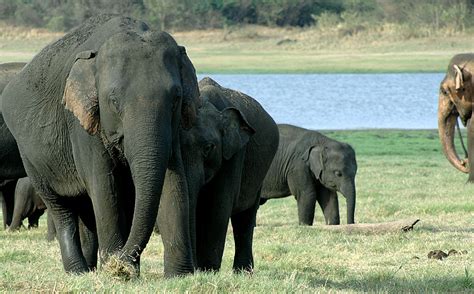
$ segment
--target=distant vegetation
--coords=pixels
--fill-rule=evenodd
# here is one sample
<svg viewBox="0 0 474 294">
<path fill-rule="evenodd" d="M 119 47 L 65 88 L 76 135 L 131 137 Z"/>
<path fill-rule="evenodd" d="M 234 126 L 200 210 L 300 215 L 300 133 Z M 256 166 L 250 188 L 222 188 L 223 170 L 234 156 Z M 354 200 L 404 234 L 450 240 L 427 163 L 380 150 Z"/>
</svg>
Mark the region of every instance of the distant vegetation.
<svg viewBox="0 0 474 294">
<path fill-rule="evenodd" d="M 387 26 L 387 24 L 395 25 L 403 30 L 405 38 L 427 37 L 439 31 L 451 33 L 462 32 L 474 26 L 474 0 L 426 0 L 422 1 L 400 0 L 3 0 L 2 0 L 0 0 L 0 19 L 14 25 L 41 27 L 59 31 L 66 31 L 79 24 L 92 15 L 103 12 L 126 14 L 146 20 L 153 25 L 165 30 L 177 30 L 219 28 L 242 24 L 255 24 L 269 26 L 316 26 L 322 28 L 337 28 L 342 36 L 356 34 L 361 31 Z"/>
</svg>

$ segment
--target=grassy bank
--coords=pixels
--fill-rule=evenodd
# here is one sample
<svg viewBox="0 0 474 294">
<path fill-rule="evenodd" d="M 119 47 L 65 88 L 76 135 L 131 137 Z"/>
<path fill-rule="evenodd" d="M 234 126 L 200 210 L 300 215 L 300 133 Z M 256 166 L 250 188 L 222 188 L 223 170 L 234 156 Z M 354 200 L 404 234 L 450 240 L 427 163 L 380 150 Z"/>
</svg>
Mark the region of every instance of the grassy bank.
<svg viewBox="0 0 474 294">
<path fill-rule="evenodd" d="M 357 292 L 378 291 L 391 293 L 404 292 L 474 292 L 474 250 L 474 219 L 473 186 L 465 184 L 467 176 L 453 169 L 441 153 L 437 132 L 430 130 L 421 131 L 370 130 L 366 131 L 336 131 L 326 132 L 329 136 L 351 143 L 357 152 L 359 169 L 357 179 L 358 194 L 356 213 L 356 223 L 382 222 L 414 217 L 422 219 L 413 232 L 372 235 L 353 233 L 329 232 L 321 229 L 323 221 L 321 210 L 316 211 L 316 227 L 301 227 L 297 226 L 296 202 L 291 197 L 281 200 L 271 200 L 261 207 L 258 215 L 254 246 L 256 268 L 253 276 L 232 274 L 231 269 L 234 245 L 229 231 L 221 273 L 202 273 L 178 279 L 163 280 L 163 250 L 159 236 L 154 235 L 143 256 L 141 279 L 125 282 L 112 278 L 101 272 L 78 276 L 65 274 L 62 269 L 57 242 L 47 243 L 44 239 L 46 231 L 44 218 L 38 230 L 10 233 L 0 230 L 0 289 L 26 292 L 37 291 L 100 291 L 109 290 L 133 292 L 247 292 L 260 293 L 283 292 Z M 427 259 L 427 253 L 435 248 L 446 252 L 451 249 L 467 250 L 468 254 L 449 257 L 442 261 Z M 342 221 L 345 221 L 345 201 L 340 197 Z"/>
<path fill-rule="evenodd" d="M 474 35 L 470 32 L 454 34 L 447 32 L 415 38 L 408 32 L 391 26 L 348 34 L 336 29 L 321 30 L 316 28 L 273 28 L 246 26 L 218 30 L 179 32 L 172 33 L 179 43 L 185 45 L 196 68 L 200 73 L 311 73 L 356 72 L 366 73 L 377 72 L 443 72 L 452 56 L 457 53 L 474 51 Z M 19 61 L 29 61 L 43 46 L 62 35 L 38 29 L 33 30 L 9 27 L 0 24 L 0 62 Z"/>
</svg>

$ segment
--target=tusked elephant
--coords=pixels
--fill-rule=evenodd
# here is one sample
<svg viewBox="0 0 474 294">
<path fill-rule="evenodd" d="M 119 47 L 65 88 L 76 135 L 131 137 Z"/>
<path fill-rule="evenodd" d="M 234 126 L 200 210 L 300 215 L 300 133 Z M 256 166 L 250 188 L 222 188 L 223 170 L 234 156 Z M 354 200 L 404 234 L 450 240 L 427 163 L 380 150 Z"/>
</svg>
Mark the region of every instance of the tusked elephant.
<svg viewBox="0 0 474 294">
<path fill-rule="evenodd" d="M 438 131 L 444 154 L 452 165 L 459 170 L 465 173 L 469 173 L 468 182 L 474 182 L 474 142 L 474 129 L 472 117 L 472 107 L 474 91 L 474 85 L 472 80 L 474 69 L 474 54 L 468 53 L 455 55 L 450 61 L 445 77 L 440 84 L 438 110 Z M 454 144 L 455 128 L 458 117 L 459 117 L 463 125 L 467 127 L 468 147 L 468 158 L 461 160 L 456 151 Z"/>
<path fill-rule="evenodd" d="M 122 268 L 131 276 L 139 274 L 140 256 L 150 237 L 157 216 L 165 174 L 177 179 L 176 194 L 170 195 L 178 204 L 164 208 L 162 213 L 173 225 L 173 234 L 163 234 L 165 276 L 172 276 L 193 272 L 194 268 L 189 227 L 189 204 L 186 180 L 179 150 L 179 126 L 190 128 L 194 122 L 199 101 L 199 92 L 194 68 L 183 47 L 178 46 L 168 33 L 150 30 L 144 22 L 125 17 L 109 15 L 99 15 L 90 19 L 41 51 L 12 79 L 3 92 L 2 108 L 5 121 L 18 144 L 25 169 L 35 189 L 39 191 L 54 220 L 64 268 L 68 272 L 80 273 L 95 268 L 93 244 L 97 235 L 101 260 L 107 267 L 110 255 L 114 255 L 115 269 Z M 79 221 L 85 225 L 80 240 L 77 233 Z M 81 248 L 81 241 L 91 239 Z"/>
<path fill-rule="evenodd" d="M 323 212 L 326 224 L 333 225 L 340 224 L 339 208 L 337 192 L 345 196 L 347 204 L 347 224 L 353 224 L 356 204 L 356 194 L 355 179 L 357 171 L 356 153 L 350 145 L 331 139 L 318 132 L 286 124 L 279 124 L 280 140 L 279 147 L 271 166 L 264 181 L 262 191 L 261 204 L 272 198 L 279 198 L 294 195 L 297 201 L 299 225 L 313 225 L 316 201 L 318 202 Z"/>
<path fill-rule="evenodd" d="M 22 225 L 22 221 L 28 217 L 28 229 L 38 227 L 39 218 L 41 217 L 46 209 L 46 207 L 43 201 L 33 187 L 30 182 L 29 178 L 25 177 L 18 180 L 15 191 L 14 202 L 14 207 L 11 225 L 10 224 L 9 231 L 18 230 Z"/>
<path fill-rule="evenodd" d="M 229 219 L 231 219 L 235 244 L 235 253 L 233 267 L 234 271 L 252 271 L 254 265 L 252 249 L 253 232 L 262 183 L 277 148 L 279 135 L 275 122 L 256 100 L 242 93 L 222 87 L 211 78 L 203 78 L 199 84 L 203 105 L 199 112 L 196 124 L 192 129 L 181 131 L 182 155 L 189 185 L 191 217 L 191 232 L 195 232 L 194 237 L 197 268 L 201 270 L 220 270 Z M 169 224 L 159 213 L 158 225 L 161 233 L 168 228 Z M 170 191 L 164 190 L 164 194 Z"/>
</svg>

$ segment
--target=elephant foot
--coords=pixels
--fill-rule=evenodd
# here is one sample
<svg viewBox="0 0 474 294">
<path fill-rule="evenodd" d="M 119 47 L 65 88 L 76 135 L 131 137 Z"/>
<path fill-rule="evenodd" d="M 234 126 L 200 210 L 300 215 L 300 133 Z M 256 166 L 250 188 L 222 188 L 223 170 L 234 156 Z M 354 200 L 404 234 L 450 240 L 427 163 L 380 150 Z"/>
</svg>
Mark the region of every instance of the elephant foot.
<svg viewBox="0 0 474 294">
<path fill-rule="evenodd" d="M 130 280 L 136 278 L 138 278 L 140 273 L 139 266 L 135 261 L 135 259 L 123 253 L 109 256 L 103 267 L 104 271 L 114 277 L 119 278 L 123 280 Z"/>
<path fill-rule="evenodd" d="M 194 268 L 195 267 L 186 265 L 184 266 L 175 265 L 171 266 L 169 265 L 165 265 L 164 273 L 164 277 L 167 278 L 181 277 L 189 274 L 193 274 L 194 272 Z"/>
</svg>

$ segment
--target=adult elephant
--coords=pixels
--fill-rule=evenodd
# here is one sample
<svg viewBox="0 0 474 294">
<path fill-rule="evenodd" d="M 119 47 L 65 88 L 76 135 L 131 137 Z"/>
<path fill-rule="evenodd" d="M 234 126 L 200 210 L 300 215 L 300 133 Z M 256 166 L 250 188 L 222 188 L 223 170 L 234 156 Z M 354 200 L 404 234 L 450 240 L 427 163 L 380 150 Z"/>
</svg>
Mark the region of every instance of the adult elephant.
<svg viewBox="0 0 474 294">
<path fill-rule="evenodd" d="M 222 87 L 210 78 L 204 78 L 199 83 L 201 97 L 205 102 L 199 112 L 196 126 L 187 131 L 181 131 L 182 154 L 189 186 L 191 212 L 197 214 L 191 216 L 191 224 L 195 246 L 197 267 L 201 270 L 220 270 L 229 219 L 231 219 L 235 244 L 235 253 L 233 267 L 235 271 L 252 271 L 254 265 L 252 250 L 253 233 L 259 201 L 262 182 L 276 152 L 279 136 L 275 122 L 256 100 L 242 93 Z M 160 212 L 158 221 L 161 233 L 169 227 Z M 169 194 L 174 191 L 164 190 Z"/>
<path fill-rule="evenodd" d="M 474 129 L 472 117 L 472 107 L 474 90 L 474 86 L 472 80 L 472 74 L 474 70 L 474 54 L 458 54 L 451 59 L 445 76 L 440 85 L 438 109 L 438 125 L 439 135 L 445 156 L 452 165 L 459 170 L 465 173 L 469 173 L 469 182 L 474 182 L 474 143 Z M 455 149 L 454 143 L 455 129 L 456 123 L 458 116 L 465 127 L 467 127 L 468 145 L 468 158 L 461 160 Z"/>
<path fill-rule="evenodd" d="M 357 168 L 355 152 L 350 145 L 332 139 L 318 132 L 290 125 L 278 124 L 280 135 L 279 147 L 268 173 L 264 181 L 262 193 L 261 204 L 272 198 L 279 198 L 294 195 L 297 201 L 299 225 L 313 225 L 316 201 L 318 202 L 323 212 L 326 224 L 333 225 L 340 224 L 339 208 L 337 192 L 341 193 L 346 199 L 347 205 L 347 224 L 354 224 L 356 197 L 355 179 Z"/>
<path fill-rule="evenodd" d="M 87 256 L 82 252 L 95 252 L 81 247 L 78 233 L 78 219 L 84 223 L 84 239 L 98 237 L 101 258 L 105 263 L 112 254 L 117 256 L 115 269 L 123 267 L 131 276 L 139 272 L 139 258 L 151 235 L 157 214 L 165 173 L 177 179 L 176 200 L 178 204 L 163 210 L 169 220 L 173 222 L 173 235 L 163 235 L 166 277 L 194 271 L 189 231 L 189 215 L 187 185 L 180 155 L 178 125 L 188 128 L 192 125 L 199 100 L 199 93 L 194 67 L 181 47 L 167 33 L 150 30 L 145 23 L 130 18 L 107 15 L 100 15 L 90 19 L 57 41 L 44 48 L 6 87 L 3 94 L 3 108 L 5 121 L 17 141 L 26 171 L 33 185 L 41 194 L 55 224 L 64 267 L 67 272 L 84 272 L 94 267 L 86 260 L 93 260 L 93 256 Z M 91 199 L 93 210 L 87 204 Z"/>
<path fill-rule="evenodd" d="M 33 187 L 28 177 L 18 179 L 15 191 L 14 202 L 14 208 L 11 225 L 10 224 L 9 230 L 18 230 L 22 225 L 22 221 L 28 217 L 28 229 L 38 227 L 39 218 L 44 214 L 46 207 L 43 201 L 39 195 Z"/>
<path fill-rule="evenodd" d="M 2 114 L 0 110 L 0 192 L 2 200 L 2 212 L 4 228 L 6 229 L 11 223 L 13 215 L 14 203 L 14 193 L 17 179 L 21 177 L 25 177 L 26 173 L 23 166 L 16 142 L 10 131 L 5 124 Z M 16 62 L 11 63 L 4 63 L 0 64 L 0 93 L 2 93 L 5 87 L 8 83 L 27 63 Z M 0 103 L 1 101 L 1 95 L 0 96 Z"/>
</svg>

